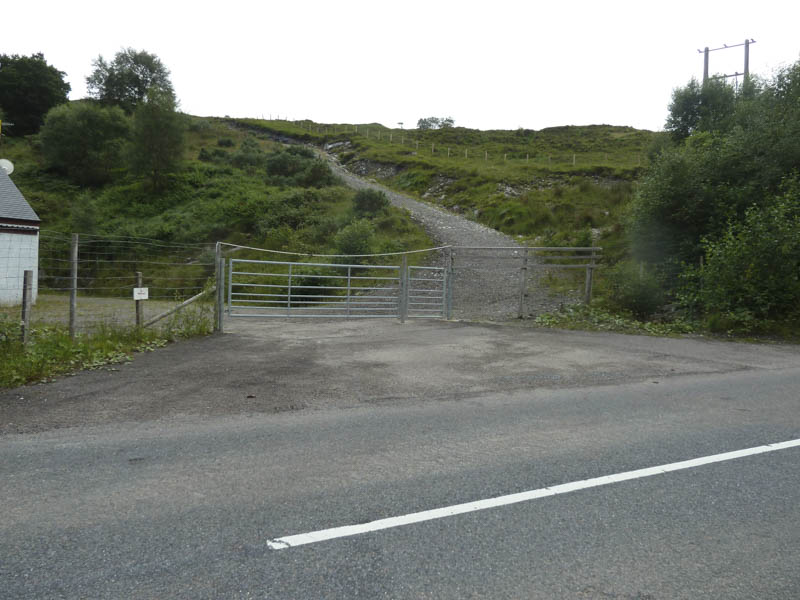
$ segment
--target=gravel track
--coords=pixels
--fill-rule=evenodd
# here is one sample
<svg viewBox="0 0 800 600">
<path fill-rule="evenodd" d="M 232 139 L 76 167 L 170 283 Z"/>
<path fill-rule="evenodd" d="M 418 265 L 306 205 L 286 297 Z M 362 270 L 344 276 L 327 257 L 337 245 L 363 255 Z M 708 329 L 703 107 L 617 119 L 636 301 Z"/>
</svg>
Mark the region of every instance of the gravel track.
<svg viewBox="0 0 800 600">
<path fill-rule="evenodd" d="M 507 235 L 458 215 L 401 194 L 375 182 L 366 180 L 349 172 L 330 155 L 324 154 L 333 170 L 347 186 L 356 189 L 371 189 L 383 191 L 394 206 L 408 210 L 415 221 L 420 224 L 439 246 L 453 246 L 453 317 L 457 319 L 501 321 L 519 317 L 519 288 L 523 246 Z M 578 294 L 556 295 L 537 283 L 544 274 L 541 270 L 528 269 L 524 314 L 530 316 L 557 309 L 562 304 L 576 302 Z M 444 259 L 441 253 L 431 264 L 443 264 Z M 494 248 L 489 250 L 476 248 Z"/>
</svg>

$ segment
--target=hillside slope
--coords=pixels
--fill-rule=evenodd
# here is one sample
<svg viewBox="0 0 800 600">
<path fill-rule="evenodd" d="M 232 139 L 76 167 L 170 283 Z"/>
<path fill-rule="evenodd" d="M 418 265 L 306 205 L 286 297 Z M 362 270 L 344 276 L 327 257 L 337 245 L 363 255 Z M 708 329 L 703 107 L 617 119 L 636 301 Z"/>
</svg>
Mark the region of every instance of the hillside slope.
<svg viewBox="0 0 800 600">
<path fill-rule="evenodd" d="M 636 179 L 647 160 L 648 149 L 660 134 L 631 128 L 602 125 L 579 127 L 561 127 L 542 130 L 484 131 L 455 128 L 428 131 L 387 129 L 379 125 L 320 125 L 308 122 L 264 121 L 247 119 L 236 121 L 239 125 L 263 132 L 283 141 L 294 140 L 324 148 L 351 173 L 376 180 L 397 191 L 434 204 L 535 245 L 604 245 L 615 255 L 625 251 L 621 224 L 622 214 L 632 195 Z"/>
</svg>

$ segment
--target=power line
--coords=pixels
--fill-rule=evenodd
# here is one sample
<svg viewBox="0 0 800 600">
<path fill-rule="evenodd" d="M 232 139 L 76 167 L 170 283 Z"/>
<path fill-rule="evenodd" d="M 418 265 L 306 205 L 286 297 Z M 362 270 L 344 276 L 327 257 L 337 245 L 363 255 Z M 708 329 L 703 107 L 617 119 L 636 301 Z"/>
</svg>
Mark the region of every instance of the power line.
<svg viewBox="0 0 800 600">
<path fill-rule="evenodd" d="M 749 77 L 749 45 L 757 42 L 753 39 L 746 39 L 743 43 L 731 45 L 725 44 L 721 47 L 710 49 L 706 46 L 703 50 L 697 49 L 698 53 L 704 54 L 704 60 L 703 83 L 705 84 L 709 79 L 709 53 L 714 51 L 723 50 L 744 46 L 744 73 L 736 72 L 732 74 L 726 74 L 710 77 L 713 79 L 722 79 L 744 75 L 745 79 Z"/>
</svg>

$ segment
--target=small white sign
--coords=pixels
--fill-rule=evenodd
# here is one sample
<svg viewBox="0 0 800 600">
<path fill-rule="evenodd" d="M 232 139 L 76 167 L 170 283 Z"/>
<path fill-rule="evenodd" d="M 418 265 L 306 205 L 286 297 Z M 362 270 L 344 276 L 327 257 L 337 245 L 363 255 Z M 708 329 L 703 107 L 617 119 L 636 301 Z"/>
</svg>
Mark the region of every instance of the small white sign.
<svg viewBox="0 0 800 600">
<path fill-rule="evenodd" d="M 148 300 L 149 294 L 149 288 L 133 288 L 133 300 Z"/>
</svg>

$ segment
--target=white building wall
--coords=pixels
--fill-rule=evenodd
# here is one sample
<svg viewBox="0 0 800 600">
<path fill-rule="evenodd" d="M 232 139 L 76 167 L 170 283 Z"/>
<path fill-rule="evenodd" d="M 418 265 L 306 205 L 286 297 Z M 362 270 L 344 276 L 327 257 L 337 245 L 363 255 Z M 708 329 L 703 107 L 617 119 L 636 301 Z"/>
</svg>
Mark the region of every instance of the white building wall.
<svg viewBox="0 0 800 600">
<path fill-rule="evenodd" d="M 5 232 L 0 232 L 0 306 L 16 305 L 22 303 L 22 295 L 24 270 L 33 270 L 32 295 L 32 301 L 35 302 L 38 290 L 38 257 L 39 235 L 20 234 Z"/>
</svg>

